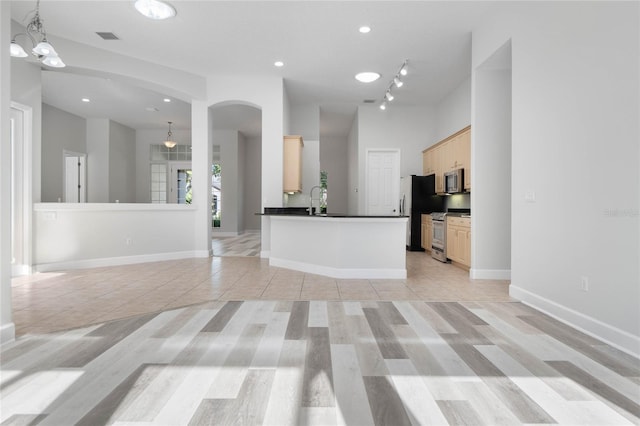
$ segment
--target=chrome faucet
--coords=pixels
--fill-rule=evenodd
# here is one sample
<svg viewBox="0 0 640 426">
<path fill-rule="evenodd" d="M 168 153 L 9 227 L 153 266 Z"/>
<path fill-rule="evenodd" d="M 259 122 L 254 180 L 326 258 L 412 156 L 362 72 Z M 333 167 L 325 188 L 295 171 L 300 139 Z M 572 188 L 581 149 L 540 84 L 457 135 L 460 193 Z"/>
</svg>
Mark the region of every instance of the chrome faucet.
<svg viewBox="0 0 640 426">
<path fill-rule="evenodd" d="M 319 198 L 317 198 L 318 202 L 318 211 L 320 211 L 320 206 L 322 199 L 322 192 L 323 190 L 321 186 L 313 186 L 310 191 L 309 198 L 310 198 L 309 205 L 309 215 L 313 215 L 313 193 L 314 189 L 318 188 L 320 190 L 319 194 Z"/>
</svg>

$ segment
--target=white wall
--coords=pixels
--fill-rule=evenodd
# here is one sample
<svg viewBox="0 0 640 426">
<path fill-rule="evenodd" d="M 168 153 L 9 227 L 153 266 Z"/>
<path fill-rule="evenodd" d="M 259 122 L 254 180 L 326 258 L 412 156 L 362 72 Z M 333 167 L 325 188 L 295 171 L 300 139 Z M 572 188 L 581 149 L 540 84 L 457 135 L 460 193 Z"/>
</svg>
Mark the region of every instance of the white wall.
<svg viewBox="0 0 640 426">
<path fill-rule="evenodd" d="M 358 211 L 363 215 L 365 211 L 365 184 L 366 150 L 374 148 L 389 148 L 400 149 L 400 177 L 413 174 L 422 175 L 422 152 L 430 144 L 435 135 L 434 107 L 404 107 L 393 105 L 382 111 L 375 105 L 367 105 L 358 107 L 358 196 Z"/>
<path fill-rule="evenodd" d="M 358 153 L 358 133 L 359 129 L 358 118 L 358 114 L 356 114 L 349 133 L 347 142 L 348 144 L 348 160 L 349 166 L 347 174 L 348 174 L 347 201 L 348 214 L 353 215 L 358 214 L 359 192 L 359 186 L 360 184 L 358 180 L 360 167 L 359 168 Z"/>
<path fill-rule="evenodd" d="M 57 202 L 59 198 L 64 201 L 63 156 L 63 150 L 86 154 L 86 120 L 80 117 L 46 104 L 42 104 L 42 200 L 46 202 Z"/>
<path fill-rule="evenodd" d="M 444 139 L 462 129 L 468 126 L 471 122 L 471 77 L 469 77 L 437 104 L 435 110 L 435 136 L 432 145 Z"/>
<path fill-rule="evenodd" d="M 238 193 L 236 199 L 237 232 L 240 233 L 244 232 L 245 228 L 244 217 L 245 219 L 245 198 L 246 186 L 245 181 L 246 179 L 245 172 L 246 140 L 244 136 L 240 131 L 237 134 L 237 167 Z"/>
<path fill-rule="evenodd" d="M 135 130 L 110 120 L 109 125 L 109 201 L 114 202 L 117 200 L 122 203 L 131 203 L 135 202 L 136 196 L 135 192 L 136 186 L 135 182 L 136 180 L 135 165 L 136 139 Z"/>
<path fill-rule="evenodd" d="M 240 217 L 244 213 L 240 210 L 242 202 L 242 183 L 240 163 L 244 161 L 240 156 L 240 146 L 243 142 L 238 131 L 232 130 L 213 130 L 213 145 L 220 145 L 220 157 L 222 193 L 221 226 L 215 229 L 213 233 L 228 233 L 237 234 L 241 232 L 240 223 Z"/>
<path fill-rule="evenodd" d="M 106 203 L 110 202 L 109 195 L 109 178 L 110 168 L 109 164 L 110 160 L 109 151 L 109 120 L 105 118 L 88 118 L 86 122 L 87 169 L 87 200 L 91 203 Z"/>
<path fill-rule="evenodd" d="M 336 135 L 322 137 L 320 143 L 320 169 L 327 172 L 327 211 L 330 213 L 339 213 L 343 214 L 348 212 L 349 170 L 349 166 L 348 159 L 349 151 L 348 137 L 341 137 Z"/>
<path fill-rule="evenodd" d="M 34 232 L 38 241 L 34 254 L 34 265 L 37 271 L 57 270 L 69 268 L 92 267 L 193 257 L 197 255 L 193 249 L 193 235 L 185 229 L 185 225 L 193 222 L 196 210 L 189 206 L 180 205 L 96 203 L 92 204 L 42 203 L 34 205 Z"/>
<path fill-rule="evenodd" d="M 508 40 L 512 39 L 512 169 L 512 295 L 629 351 L 640 354 L 640 272 L 638 268 L 640 222 L 639 127 L 639 6 L 637 2 L 544 2 L 513 5 L 511 12 L 499 15 L 473 33 L 473 68 L 477 67 Z M 589 291 L 581 291 L 581 276 L 589 279 Z M 525 202 L 526 193 L 535 193 L 535 202 Z"/>
<path fill-rule="evenodd" d="M 288 194 L 284 194 L 284 205 L 287 207 L 308 207 L 310 202 L 310 192 L 313 187 L 320 185 L 320 142 L 317 140 L 304 140 L 304 146 L 302 150 L 302 187 L 300 193 Z M 318 188 L 314 192 L 314 197 L 318 197 Z M 318 204 L 316 200 L 313 206 L 317 208 Z"/>
<path fill-rule="evenodd" d="M 4 237 L 11 234 L 11 204 L 3 200 L 11 200 L 11 146 L 9 126 L 3 124 L 0 128 L 0 198 L 4 201 L 0 205 L 0 233 L 3 237 L 0 241 L 0 344 L 15 339 L 15 328 L 13 321 L 11 303 L 11 239 Z M 11 61 L 8 49 L 0 50 L 0 123 L 10 123 L 10 102 L 11 84 L 10 75 L 11 69 L 10 65 Z M 0 44 L 4 46 L 11 42 L 10 25 L 10 2 L 0 2 Z"/>
<path fill-rule="evenodd" d="M 32 185 L 33 199 L 36 203 L 41 200 L 41 138 L 42 104 L 41 71 L 39 67 L 26 61 L 19 59 L 11 59 L 11 100 L 20 103 L 32 109 L 32 155 L 31 159 L 32 167 L 31 181 Z"/>
<path fill-rule="evenodd" d="M 245 182 L 243 194 L 244 200 L 244 229 L 247 231 L 259 231 L 261 228 L 261 223 L 260 216 L 255 215 L 262 211 L 260 202 L 261 180 L 261 169 L 262 141 L 260 137 L 255 138 L 245 138 L 244 175 L 244 182 Z"/>
<path fill-rule="evenodd" d="M 511 182 L 512 178 L 511 103 L 511 43 L 507 44 L 475 69 L 474 84 L 475 126 L 472 130 L 472 150 L 475 161 L 472 167 L 472 184 L 471 199 L 473 207 L 472 214 L 472 253 L 470 274 L 472 278 L 497 279 L 511 279 Z"/>
<path fill-rule="evenodd" d="M 320 136 L 320 109 L 318 105 L 290 105 L 290 114 L 291 120 L 289 125 L 291 134 L 294 135 L 301 135 L 304 141 L 309 140 L 319 140 Z"/>
</svg>

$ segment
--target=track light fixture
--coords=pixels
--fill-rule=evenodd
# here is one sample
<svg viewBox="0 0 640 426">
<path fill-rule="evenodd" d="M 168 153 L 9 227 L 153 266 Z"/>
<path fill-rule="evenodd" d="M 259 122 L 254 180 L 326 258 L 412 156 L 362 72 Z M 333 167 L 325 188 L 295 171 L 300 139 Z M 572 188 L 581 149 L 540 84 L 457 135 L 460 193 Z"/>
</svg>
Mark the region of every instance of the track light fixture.
<svg viewBox="0 0 640 426">
<path fill-rule="evenodd" d="M 388 102 L 391 102 L 395 98 L 392 92 L 393 89 L 402 87 L 404 83 L 400 78 L 408 74 L 407 67 L 408 63 L 408 59 L 406 59 L 401 66 L 396 74 L 390 82 L 387 88 L 382 102 L 379 106 L 381 110 L 385 110 Z"/>
<path fill-rule="evenodd" d="M 16 42 L 16 38 L 20 36 L 25 36 L 31 41 L 32 45 L 31 53 L 41 61 L 45 65 L 57 68 L 61 68 L 66 66 L 53 47 L 47 40 L 47 38 L 42 19 L 40 18 L 39 11 L 40 0 L 36 0 L 36 9 L 29 13 L 33 15 L 26 27 L 26 32 L 17 34 L 12 37 L 10 48 L 10 53 L 12 57 L 27 57 L 28 55 L 22 46 Z"/>
</svg>

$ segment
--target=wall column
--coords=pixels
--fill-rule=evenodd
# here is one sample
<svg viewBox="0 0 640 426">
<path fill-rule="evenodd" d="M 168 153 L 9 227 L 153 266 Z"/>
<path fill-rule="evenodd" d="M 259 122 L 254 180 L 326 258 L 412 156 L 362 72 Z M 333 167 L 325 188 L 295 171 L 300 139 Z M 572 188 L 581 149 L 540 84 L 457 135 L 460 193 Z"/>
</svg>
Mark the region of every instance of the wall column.
<svg viewBox="0 0 640 426">
<path fill-rule="evenodd" d="M 212 255 L 211 242 L 211 177 L 212 149 L 209 108 L 205 101 L 193 100 L 191 108 L 192 120 L 192 161 L 193 179 L 192 184 L 193 204 L 196 208 L 196 218 L 194 226 L 194 236 L 196 256 L 201 257 L 208 257 Z"/>
<path fill-rule="evenodd" d="M 0 344 L 15 339 L 15 328 L 12 316 L 11 287 L 11 205 L 11 147 L 9 121 L 10 123 L 10 68 L 11 58 L 7 47 L 11 40 L 10 2 L 0 2 L 0 46 L 6 46 L 0 50 L 0 124 L 0 175 L 0 231 Z"/>
</svg>

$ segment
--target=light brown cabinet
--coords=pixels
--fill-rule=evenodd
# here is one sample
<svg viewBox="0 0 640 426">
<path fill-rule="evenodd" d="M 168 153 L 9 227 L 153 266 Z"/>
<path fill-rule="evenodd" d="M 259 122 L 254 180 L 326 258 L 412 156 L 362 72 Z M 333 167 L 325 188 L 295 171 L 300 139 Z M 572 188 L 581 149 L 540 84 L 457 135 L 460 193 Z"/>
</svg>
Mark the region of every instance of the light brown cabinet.
<svg viewBox="0 0 640 426">
<path fill-rule="evenodd" d="M 454 170 L 464 168 L 464 187 L 468 192 L 471 188 L 471 176 L 470 145 L 471 139 L 470 134 L 471 130 L 469 126 L 441 141 L 429 148 L 423 151 L 423 175 L 435 174 L 436 178 L 436 193 L 444 193 L 444 173 Z"/>
<path fill-rule="evenodd" d="M 447 238 L 446 246 L 447 252 L 447 257 L 458 264 L 469 268 L 471 263 L 471 218 L 453 217 L 447 217 Z"/>
<path fill-rule="evenodd" d="M 434 154 L 434 150 L 428 150 L 423 153 L 423 175 L 425 176 L 436 173 L 435 167 Z"/>
<path fill-rule="evenodd" d="M 283 159 L 283 191 L 289 193 L 301 192 L 302 188 L 302 156 L 303 140 L 301 136 L 294 135 L 292 136 L 284 136 L 283 149 L 284 156 Z"/>
<path fill-rule="evenodd" d="M 421 246 L 428 252 L 430 252 L 432 247 L 432 236 L 433 228 L 432 219 L 431 215 L 427 214 L 421 214 Z"/>
<path fill-rule="evenodd" d="M 459 147 L 458 150 L 458 161 L 460 161 L 461 167 L 464 168 L 464 187 L 466 191 L 470 191 L 471 187 L 471 133 L 469 129 L 461 134 L 460 134 L 458 142 Z"/>
</svg>

